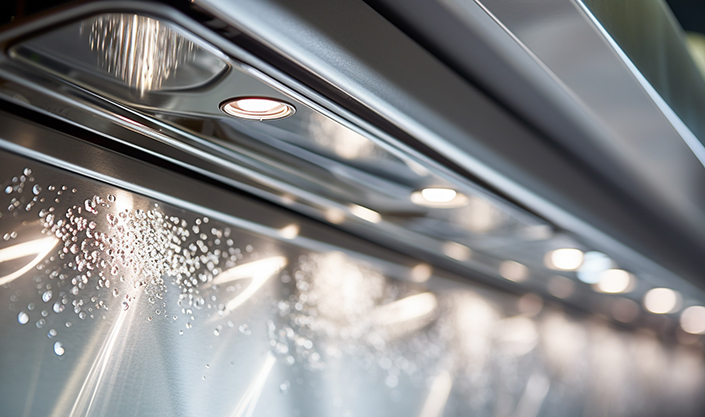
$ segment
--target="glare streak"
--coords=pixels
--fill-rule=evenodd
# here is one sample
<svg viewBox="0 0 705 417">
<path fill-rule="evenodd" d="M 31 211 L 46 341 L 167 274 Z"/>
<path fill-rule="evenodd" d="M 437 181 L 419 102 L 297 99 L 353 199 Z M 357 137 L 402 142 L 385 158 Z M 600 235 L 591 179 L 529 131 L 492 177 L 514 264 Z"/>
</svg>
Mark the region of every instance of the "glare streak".
<svg viewBox="0 0 705 417">
<path fill-rule="evenodd" d="M 230 417 L 252 417 L 260 396 L 264 387 L 266 381 L 276 361 L 275 357 L 270 352 L 257 375 L 242 397 Z"/>
<path fill-rule="evenodd" d="M 443 371 L 434 378 L 431 388 L 418 417 L 438 417 L 442 416 L 445 407 L 451 391 L 453 383 L 451 375 L 447 371 Z"/>
<path fill-rule="evenodd" d="M 435 312 L 438 304 L 435 295 L 429 292 L 425 292 L 407 297 L 379 307 L 374 311 L 374 320 L 377 324 L 385 326 L 391 326 L 428 316 Z"/>
<path fill-rule="evenodd" d="M 18 278 L 34 268 L 38 264 L 42 261 L 57 244 L 59 240 L 53 237 L 48 237 L 19 244 L 0 250 L 0 263 L 31 255 L 36 254 L 35 258 L 23 267 L 7 275 L 0 277 L 0 285 L 6 284 Z"/>
<path fill-rule="evenodd" d="M 240 293 L 234 298 L 227 303 L 226 309 L 230 311 L 234 310 L 255 294 L 257 290 L 262 287 L 267 280 L 286 266 L 288 262 L 286 257 L 280 256 L 274 256 L 234 267 L 219 274 L 211 283 L 211 285 L 219 285 L 238 280 L 251 278 L 250 284 Z"/>
<path fill-rule="evenodd" d="M 120 335 L 125 340 L 121 332 L 124 326 L 126 319 L 130 313 L 127 311 L 121 311 L 107 338 L 101 347 L 78 394 L 75 402 L 69 415 L 71 417 L 88 416 L 92 407 L 103 378 L 106 372 L 116 344 Z"/>
<path fill-rule="evenodd" d="M 533 374 L 530 378 L 522 396 L 513 414 L 513 417 L 535 417 L 539 414 L 542 405 L 550 388 L 550 381 L 546 376 L 539 374 Z"/>
</svg>

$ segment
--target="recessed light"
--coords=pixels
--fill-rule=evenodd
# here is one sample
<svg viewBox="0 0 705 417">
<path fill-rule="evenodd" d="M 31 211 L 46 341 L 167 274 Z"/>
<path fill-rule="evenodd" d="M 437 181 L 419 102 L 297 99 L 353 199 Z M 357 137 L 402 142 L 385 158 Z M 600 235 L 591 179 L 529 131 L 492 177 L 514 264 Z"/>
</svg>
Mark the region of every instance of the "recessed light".
<svg viewBox="0 0 705 417">
<path fill-rule="evenodd" d="M 412 193 L 411 200 L 415 204 L 432 207 L 446 208 L 459 207 L 467 204 L 467 197 L 450 188 L 430 187 Z"/>
<path fill-rule="evenodd" d="M 572 248 L 563 248 L 561 249 L 557 249 L 547 253 L 544 259 L 546 266 L 553 269 L 566 270 L 576 270 L 583 264 L 584 255 L 581 250 Z"/>
<path fill-rule="evenodd" d="M 221 111 L 231 116 L 253 120 L 268 120 L 281 119 L 289 116 L 295 113 L 295 108 L 291 105 L 277 99 L 260 97 L 240 97 L 227 100 L 220 105 Z"/>
<path fill-rule="evenodd" d="M 647 292 L 644 298 L 644 305 L 647 310 L 655 314 L 666 314 L 671 313 L 677 310 L 680 299 L 680 295 L 676 292 L 667 288 L 654 288 Z"/>
<path fill-rule="evenodd" d="M 601 273 L 600 274 L 598 283 L 594 284 L 596 289 L 601 292 L 612 294 L 622 293 L 631 291 L 634 286 L 634 278 L 629 272 L 619 269 L 610 269 Z"/>
</svg>

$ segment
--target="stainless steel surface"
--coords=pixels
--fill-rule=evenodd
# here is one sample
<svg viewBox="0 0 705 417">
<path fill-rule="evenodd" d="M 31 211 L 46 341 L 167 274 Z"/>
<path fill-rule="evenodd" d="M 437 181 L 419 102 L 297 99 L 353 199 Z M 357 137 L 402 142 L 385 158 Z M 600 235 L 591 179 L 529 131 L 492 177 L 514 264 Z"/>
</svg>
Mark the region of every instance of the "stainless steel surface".
<svg viewBox="0 0 705 417">
<path fill-rule="evenodd" d="M 208 85 L 186 91 L 124 92 L 92 82 L 81 73 L 57 64 L 57 59 L 72 63 L 72 56 L 61 48 L 48 48 L 42 43 L 49 38 L 53 45 L 67 44 L 80 34 L 81 22 L 11 45 L 9 55 L 20 60 L 5 59 L 2 70 L 5 96 L 19 103 L 93 130 L 109 138 L 215 179 L 391 246 L 400 248 L 429 261 L 454 268 L 460 273 L 477 273 L 504 281 L 503 266 L 522 268 L 510 278 L 535 291 L 548 292 L 551 280 L 562 272 L 545 268 L 544 259 L 545 252 L 562 247 L 587 247 L 566 234 L 554 231 L 546 222 L 512 205 L 365 124 L 357 125 L 324 108 L 301 93 L 285 87 L 250 66 L 227 57 L 188 31 L 192 30 L 207 38 L 207 33 L 186 18 L 166 11 L 160 13 L 182 25 L 181 29 L 171 25 L 183 38 L 227 62 L 229 70 Z M 225 98 L 249 95 L 271 97 L 295 103 L 298 112 L 287 119 L 269 122 L 237 121 L 224 116 L 217 107 Z M 427 186 L 451 187 L 461 193 L 462 200 L 458 207 L 413 202 L 413 195 Z M 617 264 L 649 279 L 651 268 L 616 255 Z M 578 281 L 573 301 L 589 308 L 593 290 Z M 101 5 L 76 10 L 51 20 L 55 23 L 86 14 L 101 14 Z M 221 40 L 217 45 L 242 60 L 253 60 L 251 56 Z M 650 286 L 640 284 L 630 296 L 638 300 Z M 696 302 L 698 294 L 688 287 L 677 287 L 690 295 L 688 303 Z M 143 4 L 134 7 L 155 16 L 156 11 Z M 76 56 L 90 55 L 86 42 Z M 71 85 L 46 76 L 45 72 L 66 79 Z M 21 34 L 16 31 L 5 35 L 6 41 Z M 20 64 L 25 62 L 42 70 L 38 71 Z M 25 28 L 24 39 L 34 28 Z"/>
<path fill-rule="evenodd" d="M 701 144 L 650 85 L 580 3 L 572 1 L 424 1 L 406 2 L 369 0 L 371 4 L 458 73 L 477 85 L 542 134 L 544 141 L 573 162 L 570 168 L 561 167 L 557 172 L 580 171 L 602 190 L 596 193 L 582 181 L 559 174 L 549 174 L 554 165 L 549 156 L 533 154 L 529 161 L 512 159 L 510 164 L 532 173 L 542 183 L 540 187 L 523 182 L 543 197 L 654 259 L 660 259 L 695 283 L 700 283 L 702 266 L 695 266 L 702 257 L 703 204 L 700 190 L 704 176 Z M 605 15 L 621 16 L 622 23 L 638 17 L 622 2 L 601 2 Z M 575 230 L 578 225 L 547 209 L 520 199 L 531 207 L 567 228 Z M 526 154 L 538 146 L 522 138 L 512 142 Z M 651 31 L 651 23 L 641 20 L 643 32 Z M 701 81 L 694 79 L 691 94 L 695 94 Z M 637 238 L 639 228 L 652 230 Z M 657 244 L 648 233 L 661 235 Z M 542 167 L 531 166 L 533 161 L 541 161 Z M 603 206 L 604 199 L 611 200 L 610 206 Z M 642 3 L 633 3 L 633 8 L 641 8 Z M 690 112 L 697 112 L 697 106 L 690 106 Z M 503 151 L 508 159 L 511 151 Z"/>
<path fill-rule="evenodd" d="M 118 154 L 16 118 L 3 116 L 1 164 L 0 319 L 0 401 L 3 415 L 45 416 L 190 415 L 265 416 L 340 415 L 346 416 L 555 415 L 699 415 L 703 406 L 700 395 L 705 376 L 702 347 L 666 344 L 651 330 L 636 332 L 615 328 L 600 319 L 571 313 L 532 294 L 520 297 L 466 282 L 440 270 L 424 284 L 409 282 L 410 267 L 417 262 L 284 210 Z M 281 231 L 292 223 L 300 229 L 298 237 Z"/>
</svg>

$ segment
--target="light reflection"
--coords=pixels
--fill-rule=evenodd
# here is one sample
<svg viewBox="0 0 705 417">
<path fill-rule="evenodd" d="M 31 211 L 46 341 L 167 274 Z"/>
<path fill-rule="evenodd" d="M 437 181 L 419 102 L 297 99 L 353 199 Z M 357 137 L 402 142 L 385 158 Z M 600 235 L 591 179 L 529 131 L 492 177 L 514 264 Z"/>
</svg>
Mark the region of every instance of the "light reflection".
<svg viewBox="0 0 705 417">
<path fill-rule="evenodd" d="M 563 248 L 548 252 L 545 257 L 544 262 L 548 268 L 562 270 L 575 270 L 579 268 L 583 262 L 584 255 L 581 250 L 572 248 Z"/>
<path fill-rule="evenodd" d="M 128 316 L 133 317 L 137 308 L 130 310 L 121 310 L 115 323 L 112 327 L 108 336 L 105 340 L 99 351 L 77 396 L 69 415 L 70 417 L 89 416 L 93 407 L 101 385 L 107 373 L 112 370 L 117 370 L 115 366 L 115 357 L 114 352 L 117 344 L 123 344 L 128 340 L 126 336 L 129 329 L 122 330 L 126 324 L 131 324 L 131 321 L 127 321 Z M 136 304 L 142 293 L 138 293 L 132 303 Z M 102 414 L 106 410 L 102 410 L 96 414 Z M 97 406 L 102 407 L 98 402 Z M 113 368 L 110 366 L 112 361 Z"/>
<path fill-rule="evenodd" d="M 283 256 L 275 256 L 263 259 L 236 266 L 220 273 L 211 281 L 210 285 L 221 285 L 238 280 L 251 278 L 250 284 L 240 293 L 226 304 L 226 311 L 232 311 L 241 305 L 256 293 L 256 291 L 260 288 L 275 274 L 284 268 L 288 262 L 287 258 Z"/>
<path fill-rule="evenodd" d="M 596 284 L 599 280 L 600 274 L 612 267 L 612 260 L 604 254 L 599 252 L 592 251 L 584 254 L 582 265 L 578 269 L 576 273 L 578 279 L 588 284 Z"/>
<path fill-rule="evenodd" d="M 345 159 L 353 159 L 374 157 L 378 152 L 376 144 L 370 140 L 354 131 L 327 118 L 317 113 L 311 113 L 311 118 L 309 124 L 309 132 L 314 141 L 320 145 L 331 150 L 338 156 Z"/>
<path fill-rule="evenodd" d="M 91 50 L 98 54 L 98 65 L 108 73 L 141 92 L 156 90 L 160 90 L 164 81 L 175 74 L 179 67 L 194 60 L 197 46 L 157 20 L 148 17 L 128 14 L 111 14 L 97 17 L 88 28 L 88 40 Z"/>
<path fill-rule="evenodd" d="M 705 334 L 705 307 L 701 306 L 690 306 L 683 311 L 680 318 L 680 324 L 683 330 L 691 334 Z"/>
<path fill-rule="evenodd" d="M 549 379 L 545 375 L 538 373 L 534 373 L 529 379 L 523 394 L 519 401 L 513 414 L 513 416 L 520 417 L 534 417 L 538 416 L 544 401 L 549 391 L 551 384 Z"/>
<path fill-rule="evenodd" d="M 325 210 L 324 215 L 325 219 L 331 223 L 335 224 L 339 224 L 343 222 L 345 219 L 345 213 L 341 210 L 334 208 L 330 208 Z"/>
<path fill-rule="evenodd" d="M 458 347 L 467 367 L 472 371 L 482 369 L 488 362 L 491 354 L 492 342 L 492 334 L 499 318 L 497 311 L 485 300 L 475 293 L 462 293 L 454 296 L 449 300 L 453 308 L 452 325 L 457 331 L 459 339 Z"/>
<path fill-rule="evenodd" d="M 505 261 L 500 264 L 499 268 L 499 272 L 502 277 L 508 280 L 515 282 L 521 282 L 525 281 L 528 276 L 528 268 L 524 265 L 520 263 L 513 261 Z"/>
<path fill-rule="evenodd" d="M 286 239 L 290 240 L 295 238 L 299 235 L 300 229 L 299 225 L 295 224 L 290 224 L 286 226 L 279 230 L 279 235 L 285 239 Z"/>
<path fill-rule="evenodd" d="M 451 217 L 452 221 L 475 233 L 482 234 L 487 233 L 498 227 L 504 223 L 509 216 L 501 210 L 492 202 L 484 198 L 476 196 L 467 196 L 467 204 L 453 213 Z"/>
<path fill-rule="evenodd" d="M 466 246 L 460 244 L 455 242 L 447 242 L 443 244 L 442 249 L 443 253 L 447 256 L 461 262 L 466 261 L 470 259 L 472 255 L 472 250 Z"/>
<path fill-rule="evenodd" d="M 308 301 L 316 305 L 322 316 L 335 323 L 335 326 L 346 326 L 350 325 L 358 331 L 358 327 L 369 321 L 370 315 L 384 294 L 385 278 L 375 270 L 363 268 L 341 252 L 333 252 L 317 256 L 314 263 L 315 268 L 312 272 L 313 276 L 313 285 L 308 294 Z"/>
<path fill-rule="evenodd" d="M 599 274 L 599 280 L 595 287 L 599 292 L 614 294 L 628 292 L 634 288 L 635 282 L 634 277 L 627 271 L 620 269 L 610 269 Z"/>
<path fill-rule="evenodd" d="M 231 417 L 252 417 L 268 377 L 277 359 L 270 353 L 268 353 L 267 358 L 254 379 L 247 389 L 234 410 L 231 414 Z"/>
<path fill-rule="evenodd" d="M 545 357 L 552 368 L 555 374 L 563 379 L 569 380 L 578 377 L 574 372 L 575 364 L 580 362 L 583 359 L 587 345 L 587 335 L 583 326 L 570 320 L 562 312 L 552 311 L 545 318 L 542 323 L 541 333 L 543 342 L 543 348 L 546 353 Z"/>
<path fill-rule="evenodd" d="M 377 325 L 386 326 L 393 326 L 417 320 L 427 322 L 429 317 L 432 317 L 436 311 L 438 303 L 435 295 L 429 292 L 425 292 L 407 297 L 381 306 L 376 308 L 373 313 L 373 320 Z"/>
<path fill-rule="evenodd" d="M 537 345 L 538 339 L 538 333 L 534 321 L 527 317 L 523 316 L 516 316 L 499 320 L 495 328 L 496 337 L 501 349 L 505 352 L 515 356 L 520 356 L 529 352 Z"/>
<path fill-rule="evenodd" d="M 32 260 L 21 268 L 3 276 L 0 276 L 0 285 L 6 284 L 18 278 L 31 270 L 39 264 L 51 251 L 60 240 L 54 237 L 47 237 L 14 245 L 0 250 L 0 263 L 9 261 L 32 255 L 36 255 Z"/>
<path fill-rule="evenodd" d="M 375 211 L 365 207 L 353 204 L 350 207 L 350 212 L 357 217 L 372 223 L 379 223 L 382 219 L 381 215 Z"/>
<path fill-rule="evenodd" d="M 430 389 L 421 411 L 418 417 L 441 417 L 444 410 L 453 385 L 453 381 L 450 373 L 446 371 L 442 371 L 434 378 Z"/>
<path fill-rule="evenodd" d="M 415 282 L 419 282 L 419 283 L 427 281 L 432 275 L 433 271 L 431 266 L 425 263 L 420 263 L 413 267 L 410 272 L 410 279 Z"/>
<path fill-rule="evenodd" d="M 647 310 L 655 314 L 666 314 L 671 313 L 677 310 L 680 299 L 680 295 L 676 292 L 667 288 L 654 288 L 647 292 L 644 298 L 644 305 Z"/>
</svg>

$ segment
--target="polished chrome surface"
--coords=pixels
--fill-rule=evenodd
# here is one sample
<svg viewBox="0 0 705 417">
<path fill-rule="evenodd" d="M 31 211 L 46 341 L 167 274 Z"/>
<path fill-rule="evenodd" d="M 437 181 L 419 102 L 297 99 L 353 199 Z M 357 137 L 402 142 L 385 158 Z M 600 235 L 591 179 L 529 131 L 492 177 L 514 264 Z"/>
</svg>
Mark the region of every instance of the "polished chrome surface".
<svg viewBox="0 0 705 417">
<path fill-rule="evenodd" d="M 356 119 L 337 107 L 324 108 L 300 91 L 285 86 L 244 62 L 253 57 L 229 44 L 214 42 L 223 52 L 203 40 L 210 35 L 181 15 L 164 13 L 174 23 L 163 23 L 196 48 L 226 61 L 229 70 L 208 84 L 185 91 L 158 91 L 160 97 L 168 97 L 176 105 L 162 107 L 146 91 L 132 96 L 114 95 L 101 84 L 94 84 L 42 57 L 42 53 L 59 56 L 42 44 L 47 39 L 60 46 L 81 35 L 81 22 L 58 28 L 58 35 L 43 34 L 10 46 L 10 56 L 0 70 L 6 81 L 2 94 L 17 103 L 97 132 L 102 136 L 167 162 L 306 214 L 440 266 L 501 285 L 543 293 L 624 322 L 633 322 L 637 317 L 615 313 L 611 308 L 616 292 L 639 304 L 649 289 L 666 285 L 684 295 L 683 303 L 667 312 L 674 315 L 683 308 L 704 303 L 699 290 L 654 264 L 610 245 L 595 247 L 578 238 L 557 230 L 549 223 L 515 207 L 364 123 L 353 124 Z M 268 97 L 296 104 L 297 114 L 280 121 L 240 121 L 223 116 L 219 107 L 224 97 Z M 548 257 L 567 248 L 579 253 L 581 258 L 571 267 L 557 267 Z M 420 283 L 430 276 L 430 268 L 423 263 L 409 276 Z M 444 202 L 428 200 L 435 190 L 452 191 L 453 199 Z M 100 21 L 101 7 L 75 10 L 76 15 L 91 13 L 88 22 Z M 296 235 L 299 229 L 283 225 L 283 235 Z M 625 285 L 612 283 L 612 277 L 629 277 Z M 44 144 L 22 144 L 42 153 Z M 148 6 L 140 6 L 145 13 L 156 13 Z M 38 57 L 27 67 L 27 56 Z M 227 58 L 225 50 L 242 60 Z M 594 251 L 606 247 L 608 256 Z M 47 72 L 69 82 L 45 76 Z M 71 16 L 59 16 L 54 24 Z M 6 40 L 21 34 L 10 32 Z M 299 86 L 288 78 L 289 85 Z"/>
<path fill-rule="evenodd" d="M 502 150 L 516 170 L 520 167 L 535 175 L 541 186 L 524 183 L 542 197 L 653 259 L 660 260 L 698 285 L 701 281 L 703 242 L 703 204 L 700 192 L 704 178 L 701 144 L 673 111 L 644 78 L 582 3 L 568 0 L 506 1 L 470 1 L 459 0 L 425 1 L 368 0 L 374 7 L 455 71 L 477 85 L 541 134 L 545 143 L 562 153 L 564 160 L 573 161 L 571 166 L 552 171 L 554 163 L 546 154 L 531 154 L 530 160 L 511 159 L 512 150 Z M 614 12 L 625 31 L 631 18 L 635 21 L 654 8 L 645 3 L 600 2 L 606 14 Z M 568 229 L 576 230 L 580 225 L 526 199 L 517 198 Z M 642 21 L 633 24 L 651 36 L 661 32 L 663 20 Z M 561 174 L 573 170 L 580 171 L 601 189 L 598 193 L 581 179 Z M 526 155 L 538 147 L 522 138 L 511 141 Z M 634 36 L 635 46 L 662 52 L 646 40 L 642 43 Z M 589 230 L 582 229 L 581 234 L 590 236 Z M 697 112 L 697 106 L 690 106 L 690 112 Z M 540 167 L 532 166 L 533 161 L 544 165 Z M 511 168 L 502 168 L 503 172 L 511 172 Z M 633 14 L 630 8 L 640 8 Z M 652 23 L 659 27 L 652 31 Z"/>
<path fill-rule="evenodd" d="M 0 400 L 7 415 L 43 416 L 196 415 L 257 416 L 341 415 L 346 416 L 447 416 L 475 414 L 524 416 L 607 415 L 700 415 L 705 364 L 698 340 L 680 335 L 678 344 L 665 343 L 654 331 L 619 329 L 595 317 L 571 313 L 532 294 L 516 296 L 459 280 L 440 270 L 424 283 L 413 283 L 414 261 L 287 211 L 112 152 L 16 118 L 3 116 L 2 147 L 27 156 L 0 150 L 1 169 L 0 314 L 0 388 Z M 625 299 L 615 299 L 615 308 L 638 313 Z"/>
</svg>

